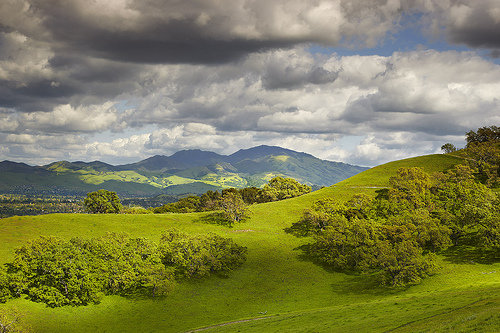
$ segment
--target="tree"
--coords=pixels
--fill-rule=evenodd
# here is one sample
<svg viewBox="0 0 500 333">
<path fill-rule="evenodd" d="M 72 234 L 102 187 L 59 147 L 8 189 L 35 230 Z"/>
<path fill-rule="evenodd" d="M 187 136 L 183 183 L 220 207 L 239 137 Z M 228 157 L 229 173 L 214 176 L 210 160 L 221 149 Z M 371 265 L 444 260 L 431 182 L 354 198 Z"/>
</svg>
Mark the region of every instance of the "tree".
<svg viewBox="0 0 500 333">
<path fill-rule="evenodd" d="M 468 146 L 473 143 L 496 142 L 500 142 L 500 127 L 496 126 L 491 126 L 487 127 L 482 127 L 477 130 L 477 132 L 473 131 L 472 130 L 466 133 L 467 148 Z"/>
<path fill-rule="evenodd" d="M 191 278 L 204 277 L 214 273 L 226 275 L 233 269 L 243 264 L 246 259 L 247 249 L 234 243 L 232 239 L 219 236 L 215 234 L 199 235 L 191 235 L 172 229 L 162 235 L 159 244 L 159 250 L 161 254 L 162 262 L 168 267 L 172 267 L 178 277 Z"/>
<path fill-rule="evenodd" d="M 441 215 L 442 224 L 445 224 L 451 228 L 453 232 L 453 238 L 456 243 L 462 237 L 468 234 L 474 234 L 481 228 L 491 224 L 485 223 L 493 214 L 498 211 L 498 198 L 493 191 L 475 180 L 473 170 L 469 167 L 465 165 L 457 165 L 455 168 L 447 172 L 436 187 L 437 203 L 445 212 Z"/>
<path fill-rule="evenodd" d="M 181 198 L 176 202 L 163 205 L 164 206 L 154 208 L 154 213 L 160 213 L 160 214 L 169 212 L 172 213 L 188 213 L 200 211 L 200 197 L 192 195 L 185 198 Z"/>
<path fill-rule="evenodd" d="M 443 153 L 449 153 L 457 151 L 457 149 L 454 145 L 450 143 L 447 143 L 442 146 L 441 145 L 441 150 L 445 152 Z"/>
<path fill-rule="evenodd" d="M 216 273 L 227 275 L 229 271 L 241 265 L 246 260 L 246 248 L 236 244 L 229 238 L 224 238 L 215 234 L 191 236 L 174 230 L 163 235 L 159 244 L 143 238 L 130 238 L 124 234 L 109 233 L 99 238 L 84 239 L 76 238 L 66 241 L 53 237 L 40 237 L 15 250 L 14 260 L 7 264 L 7 271 L 0 269 L 0 301 L 5 301 L 12 296 L 19 297 L 23 294 L 33 301 L 45 303 L 48 307 L 57 307 L 67 305 L 79 306 L 99 302 L 103 295 L 127 295 L 144 294 L 154 297 L 167 294 L 175 284 L 175 274 L 180 277 L 200 277 Z"/>
<path fill-rule="evenodd" d="M 289 178 L 284 178 L 278 176 L 270 180 L 268 184 L 266 184 L 262 190 L 262 195 L 265 201 L 270 201 L 283 200 L 289 198 L 295 197 L 311 192 L 311 187 L 307 185 L 299 183 L 295 179 Z"/>
<path fill-rule="evenodd" d="M 93 247 L 92 251 L 98 261 L 103 263 L 102 276 L 105 280 L 105 289 L 109 294 L 129 295 L 142 292 L 152 296 L 163 295 L 173 288 L 173 278 L 171 270 L 165 267 L 162 262 L 161 255 L 157 244 L 144 238 L 129 238 L 123 234 L 110 233 L 89 243 Z"/>
<path fill-rule="evenodd" d="M 17 274 L 19 278 L 15 282 L 22 293 L 27 294 L 31 300 L 43 302 L 52 308 L 64 305 L 84 305 L 99 302 L 102 295 L 102 281 L 99 269 L 95 266 L 99 264 L 87 249 L 74 242 L 66 242 L 54 237 L 42 237 L 29 242 L 16 250 L 13 262 L 9 264 L 9 273 Z"/>
<path fill-rule="evenodd" d="M 374 267 L 375 254 L 374 250 L 379 240 L 378 231 L 376 226 L 372 221 L 355 219 L 351 221 L 340 218 L 331 220 L 331 224 L 315 236 L 315 242 L 311 244 L 307 250 L 308 254 L 320 262 L 327 264 L 335 269 L 353 271 L 366 271 Z"/>
<path fill-rule="evenodd" d="M 389 236 L 391 230 L 401 232 L 402 229 L 409 234 L 404 237 L 417 243 L 422 249 L 435 252 L 436 251 L 442 250 L 452 245 L 450 237 L 451 231 L 446 225 L 441 224 L 439 219 L 432 217 L 429 211 L 425 209 L 418 209 L 411 211 L 405 211 L 400 214 L 395 215 L 388 218 L 386 223 L 386 236 Z"/>
<path fill-rule="evenodd" d="M 224 217 L 229 223 L 231 225 L 242 221 L 248 217 L 248 211 L 247 207 L 241 196 L 236 192 L 229 191 L 224 193 L 220 200 L 220 206 L 223 212 Z"/>
<path fill-rule="evenodd" d="M 219 209 L 219 203 L 221 196 L 221 194 L 217 191 L 211 191 L 209 190 L 200 197 L 200 209 L 203 211 L 207 211 Z"/>
<path fill-rule="evenodd" d="M 435 266 L 433 253 L 425 254 L 422 248 L 417 245 L 413 240 L 403 239 L 397 242 L 380 241 L 375 249 L 376 254 L 375 267 L 379 269 L 378 274 L 381 280 L 381 284 L 395 287 L 398 286 L 403 286 L 420 283 L 423 278 L 433 273 Z"/>
<path fill-rule="evenodd" d="M 6 271 L 3 267 L 0 267 L 0 303 L 4 303 L 5 302 L 12 297 L 11 292 L 9 288 L 10 283 L 10 279 Z"/>
<path fill-rule="evenodd" d="M 122 206 L 119 198 L 116 192 L 112 192 L 107 190 L 102 189 L 97 191 L 88 193 L 84 201 L 84 205 L 86 210 L 91 213 L 119 213 L 123 207 Z"/>
<path fill-rule="evenodd" d="M 259 203 L 261 200 L 261 189 L 260 189 L 256 187 L 248 187 L 240 190 L 239 191 L 239 192 L 242 197 L 243 201 L 247 204 Z"/>
<path fill-rule="evenodd" d="M 348 223 L 347 222 L 348 212 L 348 207 L 342 202 L 329 198 L 315 202 L 311 208 L 305 211 L 301 219 L 290 227 L 285 229 L 286 232 L 291 233 L 298 237 L 302 237 L 317 234 L 325 230 L 328 226 Z"/>
<path fill-rule="evenodd" d="M 391 187 L 388 194 L 389 200 L 395 203 L 399 206 L 399 209 L 412 209 L 428 207 L 431 203 L 432 199 L 432 194 L 430 190 L 432 186 L 432 182 L 431 178 L 422 168 L 416 167 L 410 168 L 400 168 L 397 170 L 397 174 L 389 179 L 389 183 Z"/>
<path fill-rule="evenodd" d="M 494 142 L 472 142 L 465 151 L 468 158 L 467 162 L 476 172 L 476 178 L 483 183 L 491 187 L 496 187 L 500 186 L 500 147 L 498 143 Z"/>
</svg>

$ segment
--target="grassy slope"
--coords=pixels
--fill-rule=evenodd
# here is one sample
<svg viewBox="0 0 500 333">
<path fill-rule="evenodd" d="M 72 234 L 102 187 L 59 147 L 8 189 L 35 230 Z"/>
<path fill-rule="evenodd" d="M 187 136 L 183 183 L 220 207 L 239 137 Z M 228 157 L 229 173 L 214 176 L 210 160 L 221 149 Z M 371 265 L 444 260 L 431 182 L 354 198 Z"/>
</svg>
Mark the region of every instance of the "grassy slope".
<svg viewBox="0 0 500 333">
<path fill-rule="evenodd" d="M 336 185 L 295 199 L 252 206 L 252 219 L 231 229 L 200 223 L 200 214 L 136 215 L 66 215 L 62 214 L 32 217 L 16 217 L 0 220 L 0 261 L 4 262 L 12 259 L 12 250 L 28 239 L 41 235 L 54 235 L 67 238 L 77 235 L 84 237 L 101 235 L 107 231 L 123 231 L 135 236 L 143 236 L 156 240 L 166 227 L 176 227 L 188 232 L 214 232 L 232 238 L 249 249 L 247 262 L 227 279 L 216 277 L 180 284 L 172 294 L 164 299 L 127 299 L 120 297 L 106 297 L 100 305 L 53 309 L 24 300 L 16 300 L 0 306 L 15 306 L 23 311 L 36 332 L 88 332 L 92 331 L 121 332 L 181 332 L 196 328 L 247 318 L 270 316 L 262 320 L 237 323 L 207 330 L 207 332 L 306 332 L 385 331 L 396 328 L 400 331 L 464 331 L 476 329 L 492 331 L 500 325 L 499 309 L 500 299 L 500 263 L 462 263 L 459 256 L 440 256 L 443 266 L 439 274 L 427 279 L 420 285 L 401 290 L 391 290 L 378 287 L 367 277 L 328 271 L 300 257 L 300 251 L 295 249 L 309 240 L 286 235 L 282 230 L 298 219 L 302 211 L 316 200 L 328 196 L 347 199 L 357 191 L 374 192 L 373 186 L 385 186 L 392 169 L 398 166 L 424 165 L 429 172 L 448 168 L 458 160 L 442 155 L 435 155 L 395 162 L 382 167 L 375 168 Z"/>
</svg>

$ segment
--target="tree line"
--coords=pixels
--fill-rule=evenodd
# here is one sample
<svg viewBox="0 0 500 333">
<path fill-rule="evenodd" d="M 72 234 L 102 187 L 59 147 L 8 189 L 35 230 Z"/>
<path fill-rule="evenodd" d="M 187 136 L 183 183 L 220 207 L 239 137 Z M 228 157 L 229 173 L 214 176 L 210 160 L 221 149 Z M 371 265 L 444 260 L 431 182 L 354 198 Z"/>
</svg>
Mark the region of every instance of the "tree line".
<svg viewBox="0 0 500 333">
<path fill-rule="evenodd" d="M 220 211 L 218 218 L 225 224 L 231 225 L 242 221 L 248 217 L 248 213 L 247 206 L 256 203 L 261 203 L 287 199 L 308 193 L 312 190 L 308 185 L 302 184 L 291 178 L 274 177 L 262 188 L 251 187 L 240 189 L 230 188 L 220 191 L 209 191 L 200 196 L 190 196 L 180 199 L 176 202 L 163 205 L 159 207 L 147 209 L 140 207 L 123 207 L 117 194 L 114 192 L 103 190 L 88 193 L 84 201 L 84 205 L 87 212 L 94 213 L 127 213 L 136 214 L 159 213 L 184 213 L 214 211 Z"/>
<path fill-rule="evenodd" d="M 168 212 L 179 213 L 209 211 L 223 209 L 227 201 L 234 201 L 235 197 L 246 205 L 282 200 L 299 196 L 310 192 L 312 187 L 302 184 L 291 178 L 277 177 L 273 177 L 263 188 L 249 187 L 241 189 L 232 188 L 224 189 L 221 192 L 217 191 L 209 191 L 200 196 L 191 196 L 179 200 L 178 202 L 164 205 L 153 209 L 154 213 L 164 213 Z"/>
</svg>

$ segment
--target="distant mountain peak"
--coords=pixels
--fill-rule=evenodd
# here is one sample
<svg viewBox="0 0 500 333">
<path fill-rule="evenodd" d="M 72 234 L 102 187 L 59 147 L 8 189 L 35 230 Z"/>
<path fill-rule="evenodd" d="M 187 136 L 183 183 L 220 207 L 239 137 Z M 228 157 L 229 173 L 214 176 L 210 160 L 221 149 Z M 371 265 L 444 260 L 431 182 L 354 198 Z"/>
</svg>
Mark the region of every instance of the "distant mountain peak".
<svg viewBox="0 0 500 333">
<path fill-rule="evenodd" d="M 98 161 L 89 162 L 75 161 L 77 162 L 60 161 L 41 167 L 32 167 L 25 164 L 6 161 L 0 163 L 0 189 L 4 188 L 10 191 L 21 191 L 25 188 L 52 193 L 80 193 L 98 188 L 110 189 L 126 195 L 143 195 L 147 193 L 164 194 L 175 193 L 180 194 L 195 193 L 229 187 L 261 186 L 268 182 L 270 174 L 294 178 L 303 183 L 320 186 L 328 186 L 367 169 L 338 162 L 325 161 L 306 153 L 271 145 L 261 145 L 254 147 L 240 150 L 228 156 L 198 149 L 181 150 L 169 156 L 155 155 L 135 163 L 115 166 Z M 12 177 L 11 172 L 15 172 L 17 177 Z M 101 182 L 95 184 L 96 179 Z"/>
<path fill-rule="evenodd" d="M 253 159 L 265 157 L 271 155 L 275 156 L 280 155 L 298 156 L 302 156 L 315 157 L 309 154 L 288 149 L 277 146 L 262 145 L 246 149 L 241 149 L 234 153 L 228 156 L 228 160 L 232 162 L 237 162 L 241 161 L 245 159 Z"/>
</svg>

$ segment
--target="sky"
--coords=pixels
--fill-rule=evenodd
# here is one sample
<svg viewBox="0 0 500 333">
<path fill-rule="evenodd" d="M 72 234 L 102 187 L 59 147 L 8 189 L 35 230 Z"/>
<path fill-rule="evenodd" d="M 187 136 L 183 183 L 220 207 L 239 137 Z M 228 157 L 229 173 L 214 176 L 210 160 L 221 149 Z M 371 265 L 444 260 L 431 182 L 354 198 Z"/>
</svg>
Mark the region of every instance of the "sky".
<svg viewBox="0 0 500 333">
<path fill-rule="evenodd" d="M 439 153 L 442 145 L 448 142 L 463 147 L 465 132 L 484 126 L 500 125 L 500 0 L 197 0 L 1 0 L 0 5 L 0 159 L 40 165 L 59 160 L 102 161 L 113 164 L 131 163 L 155 155 L 170 155 L 182 149 L 200 149 L 225 154 L 264 144 L 306 152 L 323 159 L 372 167 L 388 161 L 426 154 Z"/>
</svg>

